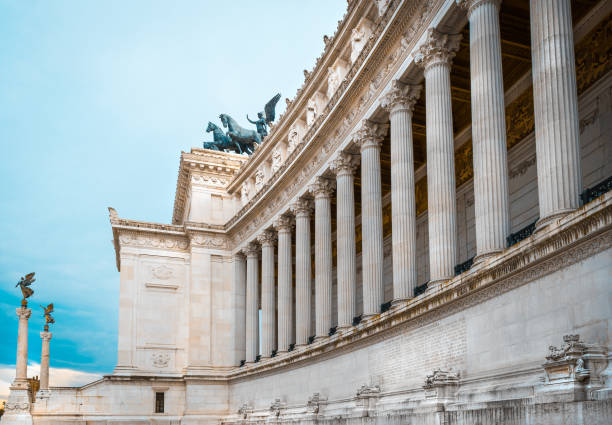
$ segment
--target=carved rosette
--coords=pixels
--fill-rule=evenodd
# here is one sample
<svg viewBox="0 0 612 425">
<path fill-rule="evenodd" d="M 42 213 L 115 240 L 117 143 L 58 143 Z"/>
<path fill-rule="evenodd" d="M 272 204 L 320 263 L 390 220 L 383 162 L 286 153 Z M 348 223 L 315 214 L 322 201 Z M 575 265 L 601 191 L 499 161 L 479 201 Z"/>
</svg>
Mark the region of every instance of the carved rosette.
<svg viewBox="0 0 612 425">
<path fill-rule="evenodd" d="M 315 182 L 309 185 L 308 189 L 316 199 L 325 198 L 330 198 L 333 192 L 335 185 L 333 180 L 324 177 L 318 176 L 320 177 L 316 177 Z"/>
<path fill-rule="evenodd" d="M 491 4 L 496 7 L 498 11 L 501 5 L 501 0 L 456 0 L 457 5 L 462 8 L 466 10 L 468 19 L 475 9 L 483 5 L 487 4 Z"/>
<path fill-rule="evenodd" d="M 309 218 L 313 211 L 312 201 L 308 199 L 301 198 L 299 199 L 291 205 L 291 210 L 296 217 L 296 218 L 300 216 L 304 217 Z"/>
<path fill-rule="evenodd" d="M 274 245 L 276 241 L 276 234 L 274 231 L 270 230 L 266 230 L 257 236 L 258 243 L 259 242 L 263 248 L 264 247 L 274 246 Z"/>
<path fill-rule="evenodd" d="M 331 170 L 338 176 L 353 175 L 355 172 L 359 163 L 359 156 L 355 155 L 345 152 L 340 152 L 337 156 L 333 161 L 331 165 Z"/>
<path fill-rule="evenodd" d="M 282 215 L 276 219 L 274 223 L 274 227 L 277 231 L 279 233 L 290 233 L 294 225 L 294 218 L 288 215 Z"/>
<path fill-rule="evenodd" d="M 406 85 L 397 80 L 393 80 L 391 90 L 381 99 L 381 106 L 389 112 L 392 113 L 399 110 L 407 110 L 411 113 L 413 112 L 414 106 L 421 94 L 422 86 L 420 85 Z"/>
<path fill-rule="evenodd" d="M 442 33 L 435 29 L 431 28 L 428 31 L 427 38 L 423 45 L 421 45 L 415 59 L 415 63 L 423 67 L 426 71 L 435 66 L 443 66 L 450 67 L 453 58 L 458 50 L 460 42 L 462 38 L 462 34 L 455 34 L 451 35 Z"/>
<path fill-rule="evenodd" d="M 353 136 L 354 143 L 358 145 L 362 151 L 369 148 L 373 148 L 380 149 L 380 146 L 388 130 L 389 126 L 388 124 L 380 124 L 364 118 L 361 128 Z"/>
</svg>

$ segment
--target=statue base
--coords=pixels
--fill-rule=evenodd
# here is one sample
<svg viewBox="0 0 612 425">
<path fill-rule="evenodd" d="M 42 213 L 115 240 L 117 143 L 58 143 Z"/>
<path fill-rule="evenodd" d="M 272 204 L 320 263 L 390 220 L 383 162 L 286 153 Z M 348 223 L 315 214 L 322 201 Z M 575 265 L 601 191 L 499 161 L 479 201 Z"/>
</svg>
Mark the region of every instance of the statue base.
<svg viewBox="0 0 612 425">
<path fill-rule="evenodd" d="M 32 425 L 32 417 L 30 412 L 31 404 L 30 394 L 28 388 L 22 388 L 22 386 L 11 386 L 9 396 L 5 406 L 5 412 L 0 421 L 0 425 Z"/>
</svg>

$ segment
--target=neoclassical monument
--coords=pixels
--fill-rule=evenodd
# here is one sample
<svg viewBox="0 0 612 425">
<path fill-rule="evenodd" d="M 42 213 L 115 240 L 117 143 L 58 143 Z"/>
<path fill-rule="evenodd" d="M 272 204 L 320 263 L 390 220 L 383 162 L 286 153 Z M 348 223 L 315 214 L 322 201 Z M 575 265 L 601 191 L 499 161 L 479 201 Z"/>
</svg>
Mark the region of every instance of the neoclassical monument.
<svg viewBox="0 0 612 425">
<path fill-rule="evenodd" d="M 351 0 L 334 36 L 326 37 L 324 51 L 279 120 L 251 157 L 196 148 L 181 154 L 172 225 L 122 219 L 114 209 L 109 209 L 120 282 L 118 356 L 114 373 L 81 388 L 54 388 L 9 405 L 1 424 L 249 424 L 612 424 L 612 151 L 612 2 L 605 0 Z"/>
</svg>

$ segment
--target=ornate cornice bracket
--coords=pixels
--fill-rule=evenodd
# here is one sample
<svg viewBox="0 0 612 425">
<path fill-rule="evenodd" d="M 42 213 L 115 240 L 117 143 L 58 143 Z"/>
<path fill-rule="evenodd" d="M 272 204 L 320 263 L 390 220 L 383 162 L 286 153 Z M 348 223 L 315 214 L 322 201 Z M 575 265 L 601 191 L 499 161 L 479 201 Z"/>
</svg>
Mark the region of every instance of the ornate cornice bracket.
<svg viewBox="0 0 612 425">
<path fill-rule="evenodd" d="M 381 99 L 381 106 L 389 112 L 392 113 L 398 110 L 406 110 L 412 112 L 416 103 L 420 97 L 422 89 L 422 85 L 410 85 L 404 84 L 397 80 L 394 80 L 388 93 Z"/>
<path fill-rule="evenodd" d="M 428 28 L 426 41 L 420 47 L 415 57 L 415 63 L 423 67 L 426 71 L 435 66 L 441 65 L 450 67 L 453 58 L 458 50 L 462 36 L 461 34 L 445 34 L 433 28 Z"/>
</svg>

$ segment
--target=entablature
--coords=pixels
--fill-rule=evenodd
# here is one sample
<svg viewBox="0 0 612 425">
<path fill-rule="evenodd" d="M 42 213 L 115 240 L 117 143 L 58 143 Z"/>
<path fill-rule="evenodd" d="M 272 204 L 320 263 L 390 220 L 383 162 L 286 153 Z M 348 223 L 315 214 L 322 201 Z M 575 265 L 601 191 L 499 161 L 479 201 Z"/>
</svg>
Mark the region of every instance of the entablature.
<svg viewBox="0 0 612 425">
<path fill-rule="evenodd" d="M 425 32 L 436 15 L 445 16 L 448 10 L 440 10 L 439 5 L 426 1 L 404 2 L 398 1 L 390 4 L 343 81 L 324 110 L 316 119 L 300 142 L 288 156 L 285 162 L 259 189 L 225 226 L 236 245 L 252 237 L 252 232 L 271 219 L 278 209 L 300 196 L 297 192 L 305 187 L 314 176 L 314 172 L 323 170 L 323 165 L 332 160 L 332 154 L 350 145 L 353 132 L 358 129 L 361 121 L 381 112 L 379 97 L 390 82 L 392 75 L 407 58 L 419 39 L 418 35 Z M 228 190 L 237 190 L 240 184 L 246 182 L 248 171 L 256 169 L 257 163 L 256 158 L 251 159 L 230 184 Z M 447 9 L 455 6 L 451 4 Z"/>
</svg>

